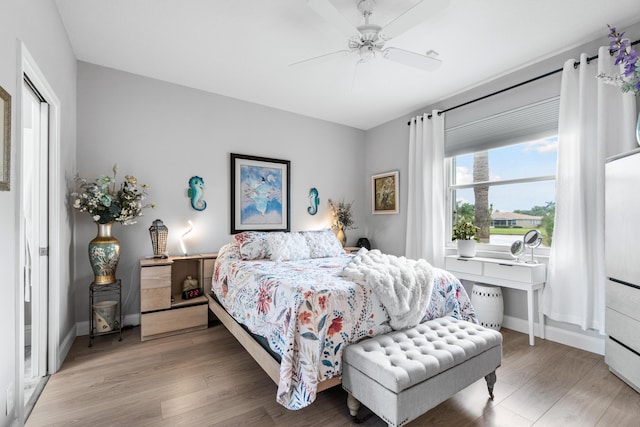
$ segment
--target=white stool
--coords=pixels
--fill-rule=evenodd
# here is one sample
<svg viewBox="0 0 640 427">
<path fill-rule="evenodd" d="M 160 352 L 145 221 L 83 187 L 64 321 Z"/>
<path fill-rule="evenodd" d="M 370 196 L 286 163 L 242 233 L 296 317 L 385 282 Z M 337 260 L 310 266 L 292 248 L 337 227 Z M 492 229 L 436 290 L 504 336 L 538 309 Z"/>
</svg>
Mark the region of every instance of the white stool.
<svg viewBox="0 0 640 427">
<path fill-rule="evenodd" d="M 502 325 L 504 312 L 504 305 L 502 291 L 502 287 L 475 283 L 472 288 L 471 303 L 475 309 L 478 320 L 482 326 L 499 331 Z"/>
</svg>

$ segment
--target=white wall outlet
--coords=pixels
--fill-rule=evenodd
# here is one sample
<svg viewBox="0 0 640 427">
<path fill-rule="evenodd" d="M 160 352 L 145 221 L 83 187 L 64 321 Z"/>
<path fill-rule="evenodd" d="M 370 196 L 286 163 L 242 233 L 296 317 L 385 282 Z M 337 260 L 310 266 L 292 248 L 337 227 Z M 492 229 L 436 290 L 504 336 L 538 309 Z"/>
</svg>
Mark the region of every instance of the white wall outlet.
<svg viewBox="0 0 640 427">
<path fill-rule="evenodd" d="M 7 415 L 11 414 L 14 410 L 15 400 L 14 392 L 14 388 L 13 384 L 10 384 L 7 389 L 6 392 L 6 415 Z"/>
</svg>

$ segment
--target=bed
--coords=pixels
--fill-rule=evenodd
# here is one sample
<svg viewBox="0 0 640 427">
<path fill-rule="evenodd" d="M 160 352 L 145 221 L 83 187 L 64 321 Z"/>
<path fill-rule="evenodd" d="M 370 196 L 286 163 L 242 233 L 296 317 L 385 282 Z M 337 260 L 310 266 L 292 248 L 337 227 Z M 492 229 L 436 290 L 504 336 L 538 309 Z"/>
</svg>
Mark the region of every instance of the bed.
<svg viewBox="0 0 640 427">
<path fill-rule="evenodd" d="M 389 317 L 385 307 L 371 289 L 347 279 L 340 274 L 356 255 L 345 253 L 330 229 L 310 232 L 286 233 L 245 232 L 235 235 L 234 242 L 227 244 L 220 249 L 215 265 L 209 304 L 212 311 L 238 339 L 278 385 L 276 400 L 288 409 L 300 409 L 314 402 L 317 392 L 340 383 L 342 350 L 350 343 L 391 331 Z M 476 321 L 468 295 L 458 280 L 448 272 L 434 268 L 431 296 L 422 321 L 449 315 L 464 320 Z"/>
</svg>

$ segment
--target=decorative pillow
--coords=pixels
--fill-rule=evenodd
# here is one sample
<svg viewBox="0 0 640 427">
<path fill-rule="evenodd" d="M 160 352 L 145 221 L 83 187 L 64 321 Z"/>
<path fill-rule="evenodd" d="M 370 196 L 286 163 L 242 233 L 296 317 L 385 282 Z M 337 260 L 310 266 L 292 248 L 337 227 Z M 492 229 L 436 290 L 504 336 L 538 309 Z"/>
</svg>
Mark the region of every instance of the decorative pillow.
<svg viewBox="0 0 640 427">
<path fill-rule="evenodd" d="M 310 258 L 319 258 L 340 256 L 345 253 L 344 249 L 334 233 L 329 228 L 324 230 L 314 231 L 308 231 L 302 232 L 305 238 L 310 251 Z"/>
<path fill-rule="evenodd" d="M 298 233 L 274 232 L 268 234 L 266 238 L 269 255 L 269 258 L 273 261 L 283 261 L 307 259 L 310 258 L 310 252 L 305 237 Z"/>
<path fill-rule="evenodd" d="M 268 248 L 266 238 L 268 233 L 255 231 L 245 231 L 233 236 L 238 244 L 240 255 L 243 260 L 248 260 L 265 259 L 269 257 Z"/>
</svg>

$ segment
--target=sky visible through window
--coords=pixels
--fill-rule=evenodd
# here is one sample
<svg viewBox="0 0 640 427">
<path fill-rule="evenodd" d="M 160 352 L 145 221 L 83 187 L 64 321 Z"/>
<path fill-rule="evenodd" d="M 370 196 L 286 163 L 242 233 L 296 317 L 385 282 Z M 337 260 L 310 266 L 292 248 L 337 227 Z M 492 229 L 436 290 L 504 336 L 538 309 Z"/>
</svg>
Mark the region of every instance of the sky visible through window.
<svg viewBox="0 0 640 427">
<path fill-rule="evenodd" d="M 553 137 L 489 150 L 489 175 L 490 181 L 552 175 L 556 175 L 557 149 L 557 137 Z M 494 211 L 512 212 L 516 210 L 529 210 L 535 206 L 544 206 L 549 202 L 555 202 L 555 181 L 541 181 L 535 182 L 495 186 L 490 187 L 489 194 L 489 201 L 493 206 Z M 473 183 L 473 153 L 456 156 L 456 185 Z M 456 193 L 456 200 L 465 203 L 474 204 L 474 194 L 473 189 L 458 189 Z"/>
</svg>

